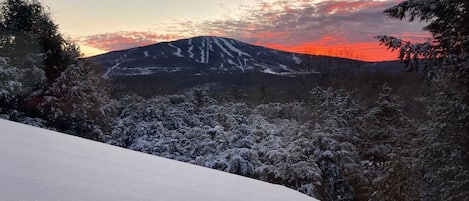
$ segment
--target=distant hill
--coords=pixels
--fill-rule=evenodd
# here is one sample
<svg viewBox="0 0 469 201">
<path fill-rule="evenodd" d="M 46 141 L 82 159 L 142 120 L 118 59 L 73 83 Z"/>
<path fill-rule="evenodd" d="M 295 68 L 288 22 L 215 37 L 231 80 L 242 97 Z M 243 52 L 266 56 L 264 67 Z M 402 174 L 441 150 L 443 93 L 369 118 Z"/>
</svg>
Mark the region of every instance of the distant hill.
<svg viewBox="0 0 469 201">
<path fill-rule="evenodd" d="M 171 89 L 173 91 L 206 84 L 229 86 L 235 85 L 242 88 L 249 87 L 257 87 L 261 85 L 275 85 L 288 86 L 292 84 L 290 78 L 299 76 L 316 75 L 321 73 L 338 74 L 347 74 L 368 71 L 398 72 L 403 70 L 402 64 L 395 62 L 383 62 L 375 63 L 341 58 L 293 53 L 252 45 L 228 38 L 209 36 L 202 36 L 192 38 L 154 44 L 147 46 L 112 52 L 88 58 L 92 62 L 97 65 L 97 70 L 106 78 L 110 78 L 116 83 L 122 84 L 136 89 L 151 87 Z"/>
</svg>

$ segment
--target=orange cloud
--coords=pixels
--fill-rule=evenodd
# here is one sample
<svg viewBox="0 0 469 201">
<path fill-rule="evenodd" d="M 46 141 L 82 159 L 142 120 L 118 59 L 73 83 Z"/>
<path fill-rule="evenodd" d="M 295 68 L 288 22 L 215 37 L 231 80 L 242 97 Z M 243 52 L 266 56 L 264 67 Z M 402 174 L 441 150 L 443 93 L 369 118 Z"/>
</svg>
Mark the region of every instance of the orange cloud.
<svg viewBox="0 0 469 201">
<path fill-rule="evenodd" d="M 258 10 L 248 8 L 247 21 L 236 21 L 230 25 L 234 24 L 239 28 L 225 27 L 224 23 L 212 22 L 207 27 L 217 27 L 227 31 L 225 36 L 272 48 L 295 52 L 342 57 L 361 60 L 372 61 L 397 60 L 398 53 L 389 51 L 377 41 L 376 36 L 386 34 L 412 41 L 421 41 L 429 35 L 421 30 L 422 24 L 416 23 L 411 24 L 394 22 L 383 15 L 383 10 L 395 4 L 397 0 L 379 1 L 375 0 L 333 1 L 322 1 L 318 3 L 308 0 L 288 1 L 281 0 L 270 3 L 261 3 Z"/>
<path fill-rule="evenodd" d="M 352 43 L 340 45 L 328 44 L 330 45 L 321 44 L 321 42 L 315 41 L 292 46 L 288 46 L 280 44 L 268 44 L 256 43 L 256 45 L 265 46 L 271 48 L 292 52 L 307 54 L 327 56 L 339 57 L 372 62 L 377 61 L 382 61 L 397 60 L 398 53 L 386 49 L 386 47 L 382 46 L 377 42 L 370 42 Z"/>
<path fill-rule="evenodd" d="M 76 39 L 76 42 L 83 45 L 105 51 L 111 51 L 143 46 L 153 44 L 158 42 L 165 41 L 173 40 L 183 38 L 183 36 L 164 34 L 158 34 L 151 32 L 118 32 L 116 33 L 108 33 L 89 36 L 83 37 Z"/>
</svg>

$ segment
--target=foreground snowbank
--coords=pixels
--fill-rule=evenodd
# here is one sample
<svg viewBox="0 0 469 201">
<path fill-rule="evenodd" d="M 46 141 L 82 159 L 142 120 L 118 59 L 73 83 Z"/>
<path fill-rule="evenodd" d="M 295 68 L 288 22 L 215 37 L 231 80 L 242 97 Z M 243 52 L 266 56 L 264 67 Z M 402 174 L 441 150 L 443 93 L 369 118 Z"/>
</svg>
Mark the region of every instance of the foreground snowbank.
<svg viewBox="0 0 469 201">
<path fill-rule="evenodd" d="M 284 187 L 201 167 L 136 152 L 38 128 L 28 126 L 0 119 L 0 200 L 17 201 L 33 200 L 38 201 L 58 200 L 63 201 L 84 201 L 91 200 L 95 201 L 166 200 L 176 201 L 199 200 L 207 201 L 212 200 L 238 200 L 242 201 L 283 200 L 293 200 L 298 201 L 314 199 L 292 190 Z"/>
</svg>

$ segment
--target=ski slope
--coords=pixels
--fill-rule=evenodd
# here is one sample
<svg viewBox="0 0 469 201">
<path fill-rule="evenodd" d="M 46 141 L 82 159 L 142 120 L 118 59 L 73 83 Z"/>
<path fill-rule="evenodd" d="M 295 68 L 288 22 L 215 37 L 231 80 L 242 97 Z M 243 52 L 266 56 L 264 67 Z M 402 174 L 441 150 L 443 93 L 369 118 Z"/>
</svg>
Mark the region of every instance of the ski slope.
<svg viewBox="0 0 469 201">
<path fill-rule="evenodd" d="M 0 201 L 7 201 L 173 201 L 285 201 L 289 200 L 300 201 L 311 201 L 315 199 L 284 187 L 218 171 L 128 150 L 55 132 L 29 126 L 0 119 Z"/>
</svg>

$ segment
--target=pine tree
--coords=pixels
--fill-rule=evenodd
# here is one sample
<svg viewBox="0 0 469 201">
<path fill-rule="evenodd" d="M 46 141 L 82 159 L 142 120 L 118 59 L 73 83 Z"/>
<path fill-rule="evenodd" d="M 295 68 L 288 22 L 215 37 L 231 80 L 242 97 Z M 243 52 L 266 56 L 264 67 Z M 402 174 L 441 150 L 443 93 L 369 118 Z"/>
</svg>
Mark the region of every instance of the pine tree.
<svg viewBox="0 0 469 201">
<path fill-rule="evenodd" d="M 427 126 L 422 129 L 424 133 L 422 139 L 425 145 L 419 153 L 419 165 L 424 175 L 424 184 L 422 188 L 427 190 L 421 194 L 425 200 L 459 200 L 466 199 L 469 195 L 469 153 L 469 114 L 469 23 L 469 2 L 465 0 L 406 0 L 395 6 L 385 10 L 385 14 L 392 18 L 402 19 L 407 18 L 411 21 L 418 19 L 429 23 L 424 29 L 432 33 L 432 39 L 424 43 L 414 43 L 389 36 L 379 36 L 378 39 L 389 48 L 400 52 L 399 58 L 405 62 L 412 70 L 417 70 L 422 67 L 432 87 L 432 96 L 428 98 L 428 113 L 431 118 Z"/>
</svg>

